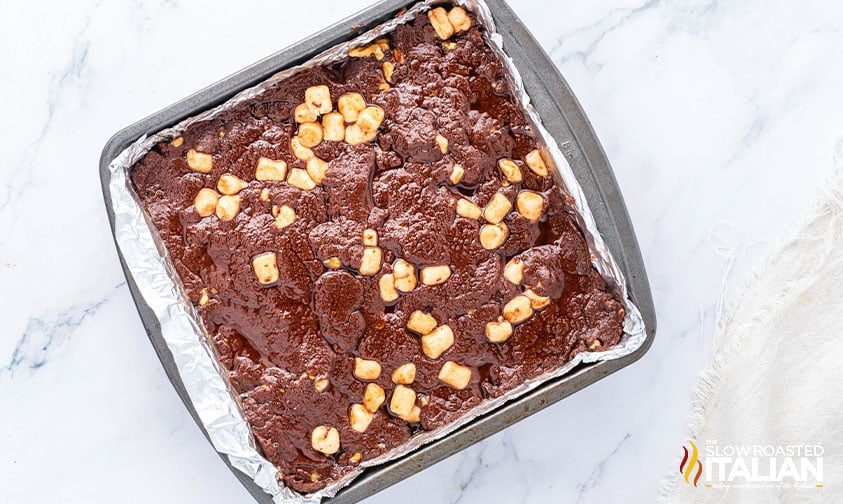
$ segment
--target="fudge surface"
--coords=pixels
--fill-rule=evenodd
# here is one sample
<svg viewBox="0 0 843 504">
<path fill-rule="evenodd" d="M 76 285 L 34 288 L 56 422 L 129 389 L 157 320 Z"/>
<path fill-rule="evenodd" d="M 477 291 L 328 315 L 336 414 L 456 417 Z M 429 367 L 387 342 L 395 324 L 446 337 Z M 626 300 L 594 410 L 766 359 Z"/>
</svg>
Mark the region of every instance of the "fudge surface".
<svg viewBox="0 0 843 504">
<path fill-rule="evenodd" d="M 499 397 L 523 382 L 555 370 L 581 351 L 602 351 L 620 342 L 624 311 L 592 264 L 590 252 L 569 199 L 554 180 L 521 107 L 512 94 L 504 66 L 487 44 L 475 20 L 459 8 L 435 10 L 352 52 L 339 62 L 302 71 L 270 87 L 259 96 L 189 127 L 175 140 L 158 144 L 132 168 L 131 179 L 142 205 L 162 239 L 188 295 L 197 308 L 264 456 L 279 468 L 279 478 L 292 489 L 308 494 L 339 478 L 362 462 L 405 444 L 416 432 L 439 428 L 468 413 L 485 399 Z"/>
</svg>

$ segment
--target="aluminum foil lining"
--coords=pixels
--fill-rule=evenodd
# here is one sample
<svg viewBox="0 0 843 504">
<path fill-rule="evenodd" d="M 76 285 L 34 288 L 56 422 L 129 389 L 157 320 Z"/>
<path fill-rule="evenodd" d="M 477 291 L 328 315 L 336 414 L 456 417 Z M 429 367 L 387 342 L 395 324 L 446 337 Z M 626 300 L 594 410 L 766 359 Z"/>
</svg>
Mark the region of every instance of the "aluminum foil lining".
<svg viewBox="0 0 843 504">
<path fill-rule="evenodd" d="M 483 0 L 458 0 L 454 1 L 473 13 L 484 30 L 488 43 L 506 65 L 512 90 L 523 106 L 538 141 L 553 162 L 556 180 L 571 198 L 592 254 L 593 265 L 603 276 L 615 296 L 625 308 L 624 333 L 618 345 L 606 351 L 581 353 L 555 371 L 527 381 L 500 397 L 484 401 L 470 412 L 454 422 L 437 430 L 418 433 L 403 445 L 377 458 L 361 463 L 358 469 L 315 493 L 303 495 L 286 487 L 278 480 L 277 469 L 261 455 L 242 412 L 237 395 L 226 379 L 227 373 L 218 361 L 200 317 L 187 297 L 163 243 L 154 227 L 147 219 L 129 179 L 129 169 L 158 143 L 176 138 L 188 125 L 208 119 L 243 102 L 261 95 L 268 87 L 305 69 L 334 62 L 346 57 L 349 49 L 373 41 L 442 2 L 437 0 L 423 0 L 402 14 L 366 33 L 323 52 L 305 63 L 279 72 L 260 84 L 239 93 L 223 104 L 150 136 L 141 137 L 117 156 L 109 165 L 111 178 L 109 184 L 115 218 L 116 240 L 139 291 L 160 322 L 161 333 L 169 348 L 193 405 L 216 450 L 226 455 L 233 466 L 250 477 L 279 504 L 317 503 L 324 497 L 331 497 L 355 478 L 366 468 L 396 459 L 427 443 L 445 436 L 480 416 L 534 389 L 547 380 L 564 375 L 580 364 L 620 358 L 637 350 L 647 338 L 641 313 L 629 297 L 623 273 L 601 237 L 583 192 L 557 142 L 544 127 L 525 90 L 520 76 L 511 58 L 507 55 L 488 6 Z"/>
</svg>

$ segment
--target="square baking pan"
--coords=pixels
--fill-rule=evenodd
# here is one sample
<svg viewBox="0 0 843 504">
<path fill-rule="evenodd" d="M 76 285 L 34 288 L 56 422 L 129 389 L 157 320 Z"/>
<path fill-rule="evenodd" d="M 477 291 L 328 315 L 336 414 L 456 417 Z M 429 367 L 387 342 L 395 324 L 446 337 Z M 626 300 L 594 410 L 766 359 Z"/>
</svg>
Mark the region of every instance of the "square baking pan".
<svg viewBox="0 0 843 504">
<path fill-rule="evenodd" d="M 593 213 L 598 229 L 625 276 L 630 297 L 640 310 L 647 330 L 647 340 L 633 353 L 617 359 L 581 365 L 564 376 L 547 381 L 537 388 L 476 419 L 441 439 L 429 443 L 399 459 L 368 469 L 329 501 L 333 504 L 355 502 L 373 494 L 467 447 L 548 406 L 639 359 L 649 348 L 655 335 L 656 321 L 651 292 L 637 241 L 619 189 L 606 156 L 588 120 L 571 90 L 549 58 L 514 13 L 503 0 L 486 0 L 508 55 L 512 58 L 523 80 L 523 84 L 545 127 L 555 139 L 567 158 Z M 113 234 L 115 218 L 108 186 L 110 182 L 109 164 L 122 151 L 141 136 L 155 133 L 186 118 L 218 105 L 237 93 L 266 79 L 281 70 L 301 63 L 325 50 L 371 29 L 413 4 L 417 0 L 383 0 L 374 5 L 254 64 L 118 132 L 107 143 L 100 158 L 100 173 L 105 203 Z M 131 292 L 148 336 L 170 380 L 199 427 L 204 430 L 185 389 L 156 317 L 141 296 L 118 247 L 121 262 Z M 221 454 L 223 460 L 258 502 L 272 504 L 272 499 L 246 475 L 232 467 L 227 457 Z"/>
</svg>

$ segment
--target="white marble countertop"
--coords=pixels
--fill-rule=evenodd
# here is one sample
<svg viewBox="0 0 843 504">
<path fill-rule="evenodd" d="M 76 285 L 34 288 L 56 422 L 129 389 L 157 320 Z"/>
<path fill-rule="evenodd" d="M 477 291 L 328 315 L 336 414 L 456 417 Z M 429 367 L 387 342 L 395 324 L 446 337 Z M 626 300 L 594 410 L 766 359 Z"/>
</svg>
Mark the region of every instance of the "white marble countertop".
<svg viewBox="0 0 843 504">
<path fill-rule="evenodd" d="M 644 253 L 660 323 L 654 346 L 641 361 L 370 499 L 372 503 L 417 502 L 618 502 L 652 502 L 683 441 L 694 378 L 706 359 L 729 250 L 738 251 L 728 290 L 746 281 L 758 260 L 808 207 L 828 165 L 843 119 L 843 64 L 843 5 L 827 2 L 583 0 L 511 0 L 514 8 L 552 57 L 583 104 L 614 167 Z M 46 7 L 39 2 L 0 3 L 0 97 L 0 318 L 0 501 L 15 503 L 167 502 L 192 503 L 250 502 L 250 498 L 202 436 L 171 387 L 147 339 L 126 286 L 108 228 L 97 171 L 101 146 L 120 128 L 361 8 L 366 2 L 319 0 L 298 3 L 263 0 L 210 4 L 198 0 L 114 2 L 73 0 Z"/>
</svg>

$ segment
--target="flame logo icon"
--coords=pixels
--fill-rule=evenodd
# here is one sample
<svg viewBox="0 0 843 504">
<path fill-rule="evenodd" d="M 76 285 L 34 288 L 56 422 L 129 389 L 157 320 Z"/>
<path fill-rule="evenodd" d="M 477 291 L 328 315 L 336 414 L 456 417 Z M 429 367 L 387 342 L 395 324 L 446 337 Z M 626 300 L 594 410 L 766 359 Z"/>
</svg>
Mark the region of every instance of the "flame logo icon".
<svg viewBox="0 0 843 504">
<path fill-rule="evenodd" d="M 693 480 L 693 485 L 696 487 L 702 474 L 702 465 L 698 458 L 699 454 L 697 447 L 693 441 L 688 441 L 692 449 L 690 453 L 687 447 L 683 446 L 684 454 L 679 467 L 680 471 L 680 474 L 683 474 L 685 482 L 690 484 L 689 478 L 696 468 L 696 473 Z"/>
</svg>

